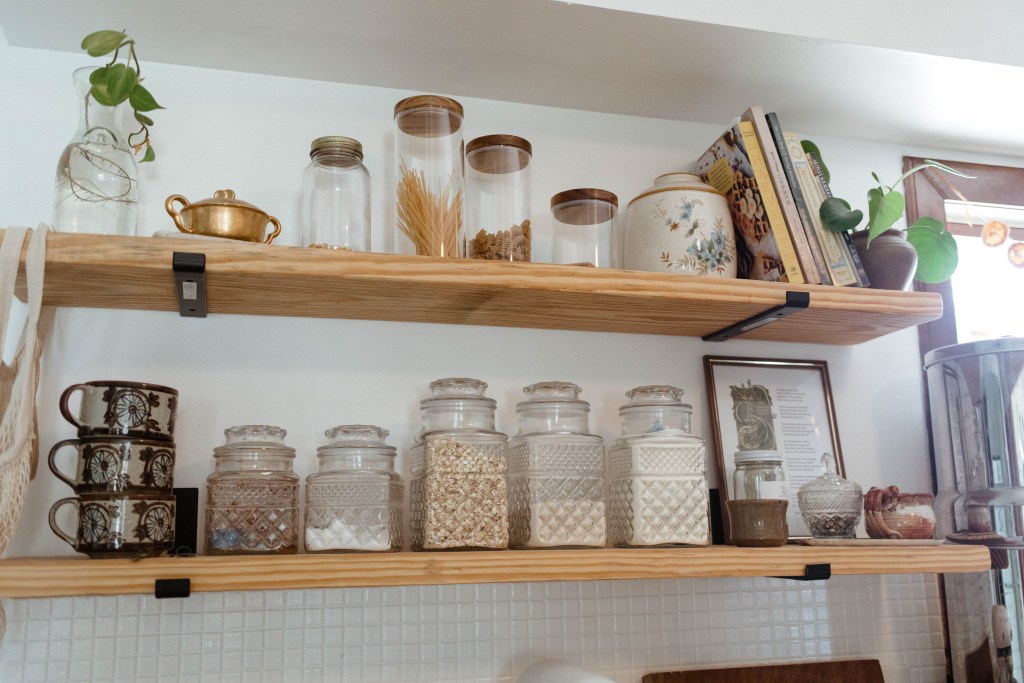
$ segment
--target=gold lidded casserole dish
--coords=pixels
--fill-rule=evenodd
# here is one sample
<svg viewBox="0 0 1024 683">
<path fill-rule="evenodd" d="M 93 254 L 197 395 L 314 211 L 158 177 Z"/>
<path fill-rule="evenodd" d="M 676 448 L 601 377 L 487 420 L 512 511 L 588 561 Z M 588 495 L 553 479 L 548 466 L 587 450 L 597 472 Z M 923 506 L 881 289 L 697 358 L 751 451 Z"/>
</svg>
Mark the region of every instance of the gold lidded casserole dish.
<svg viewBox="0 0 1024 683">
<path fill-rule="evenodd" d="M 273 217 L 250 203 L 237 199 L 233 189 L 217 190 L 212 198 L 190 203 L 184 196 L 176 194 L 168 197 L 164 206 L 180 232 L 189 234 L 209 236 L 269 244 L 281 233 L 281 225 L 277 218 Z M 273 230 L 268 234 L 268 225 L 273 225 Z M 175 207 L 175 203 L 182 204 L 180 210 Z"/>
</svg>

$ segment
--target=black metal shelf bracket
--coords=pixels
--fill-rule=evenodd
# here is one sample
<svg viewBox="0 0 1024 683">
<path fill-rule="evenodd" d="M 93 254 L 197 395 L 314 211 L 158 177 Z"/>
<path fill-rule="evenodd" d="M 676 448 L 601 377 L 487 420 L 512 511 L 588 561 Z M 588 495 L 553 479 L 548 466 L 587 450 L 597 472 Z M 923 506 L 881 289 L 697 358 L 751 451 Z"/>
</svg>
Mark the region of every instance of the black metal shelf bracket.
<svg viewBox="0 0 1024 683">
<path fill-rule="evenodd" d="M 792 315 L 808 308 L 810 301 L 810 293 L 801 291 L 786 291 L 786 303 L 769 309 L 749 318 L 702 337 L 703 341 L 712 341 L 719 342 L 733 338 L 762 326 Z"/>
<path fill-rule="evenodd" d="M 187 598 L 191 595 L 190 578 L 177 578 L 175 579 L 155 579 L 154 595 L 156 599 L 173 598 Z"/>
<path fill-rule="evenodd" d="M 179 312 L 182 317 L 207 317 L 207 299 L 205 275 L 205 254 L 189 252 L 173 252 L 172 261 Z"/>
<path fill-rule="evenodd" d="M 822 564 L 811 564 L 805 565 L 804 574 L 797 576 L 780 576 L 772 578 L 786 579 L 797 581 L 809 581 L 828 580 L 831 576 L 831 566 L 829 562 Z"/>
</svg>

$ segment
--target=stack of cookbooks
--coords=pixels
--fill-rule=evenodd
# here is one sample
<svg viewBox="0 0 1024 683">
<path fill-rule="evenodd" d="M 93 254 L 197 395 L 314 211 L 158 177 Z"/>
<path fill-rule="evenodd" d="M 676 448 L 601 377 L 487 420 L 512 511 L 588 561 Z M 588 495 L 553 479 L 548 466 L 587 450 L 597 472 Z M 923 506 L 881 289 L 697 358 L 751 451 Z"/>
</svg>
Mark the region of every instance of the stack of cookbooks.
<svg viewBox="0 0 1024 683">
<path fill-rule="evenodd" d="M 831 194 L 818 158 L 812 153 L 806 152 L 798 136 L 783 130 L 775 113 L 766 114 L 760 106 L 751 106 L 696 162 L 696 172 L 706 182 L 724 194 L 728 200 L 737 236 L 739 277 L 804 284 L 868 287 L 870 283 L 848 233 L 837 233 L 824 228 L 819 216 L 819 207 Z"/>
</svg>

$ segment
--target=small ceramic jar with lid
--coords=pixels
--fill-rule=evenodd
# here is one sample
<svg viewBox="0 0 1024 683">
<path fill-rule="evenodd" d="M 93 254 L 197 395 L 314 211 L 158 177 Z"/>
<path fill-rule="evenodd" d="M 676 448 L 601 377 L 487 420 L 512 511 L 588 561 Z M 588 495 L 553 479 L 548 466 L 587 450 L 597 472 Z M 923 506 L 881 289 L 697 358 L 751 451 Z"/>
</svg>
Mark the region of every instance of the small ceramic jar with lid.
<svg viewBox="0 0 1024 683">
<path fill-rule="evenodd" d="M 485 396 L 486 382 L 471 378 L 443 378 L 430 383 L 431 396 L 421 401 L 423 428 L 417 436 L 410 453 L 412 476 L 410 488 L 410 503 L 412 550 L 477 549 L 505 549 L 509 542 L 507 471 L 507 436 L 495 430 L 496 401 Z"/>
<path fill-rule="evenodd" d="M 307 552 L 399 551 L 402 547 L 402 520 L 403 484 L 395 469 L 396 448 L 383 443 L 389 431 L 376 426 L 364 425 L 341 425 L 325 431 L 329 444 L 318 448 L 319 471 L 306 478 L 305 544 Z"/>
<path fill-rule="evenodd" d="M 300 210 L 300 232 L 303 246 L 316 248 L 365 252 L 370 250 L 370 176 L 363 163 L 363 149 L 359 141 L 343 136 L 323 136 L 311 142 L 310 162 L 303 174 Z"/>
<path fill-rule="evenodd" d="M 625 269 L 707 276 L 736 277 L 737 269 L 736 241 L 730 213 L 725 197 L 695 175 L 684 173 L 670 173 L 658 177 L 653 185 L 631 201 L 628 207 L 623 249 Z"/>
<path fill-rule="evenodd" d="M 532 146 L 526 139 L 513 135 L 498 134 L 475 138 L 466 145 L 466 236 L 468 243 L 466 253 L 468 258 L 511 261 L 531 261 L 531 248 L 530 193 Z"/>
<path fill-rule="evenodd" d="M 205 551 L 212 555 L 247 554 L 276 554 L 295 553 L 298 549 L 299 500 L 299 476 L 293 472 L 294 449 L 284 445 L 285 429 L 266 425 L 245 425 L 225 429 L 226 443 L 214 449 L 215 471 L 208 477 L 205 534 Z"/>
<path fill-rule="evenodd" d="M 607 468 L 610 542 L 617 546 L 645 546 L 676 545 L 707 546 L 710 542 L 709 511 L 705 448 L 703 440 L 688 433 L 692 406 L 682 402 L 683 390 L 665 385 L 635 387 L 626 394 L 630 401 L 619 409 L 624 433 L 610 449 Z"/>
<path fill-rule="evenodd" d="M 810 533 L 814 538 L 831 539 L 853 539 L 862 514 L 864 497 L 862 488 L 857 484 L 847 480 L 837 474 L 836 462 L 831 453 L 825 453 L 820 460 L 825 474 L 801 486 L 797 495 L 800 513 Z"/>
<path fill-rule="evenodd" d="M 599 267 L 612 267 L 612 243 L 615 222 L 618 210 L 618 198 L 613 192 L 595 188 L 580 188 L 563 191 L 553 196 L 550 201 L 554 225 L 553 263 Z"/>
<path fill-rule="evenodd" d="M 519 430 L 509 443 L 509 509 L 511 546 L 515 548 L 579 547 L 604 547 L 607 538 L 604 497 L 604 450 L 602 437 L 589 433 L 589 403 L 578 398 L 580 387 L 570 382 L 549 381 L 532 384 L 523 389 L 526 398 L 517 404 Z"/>
</svg>

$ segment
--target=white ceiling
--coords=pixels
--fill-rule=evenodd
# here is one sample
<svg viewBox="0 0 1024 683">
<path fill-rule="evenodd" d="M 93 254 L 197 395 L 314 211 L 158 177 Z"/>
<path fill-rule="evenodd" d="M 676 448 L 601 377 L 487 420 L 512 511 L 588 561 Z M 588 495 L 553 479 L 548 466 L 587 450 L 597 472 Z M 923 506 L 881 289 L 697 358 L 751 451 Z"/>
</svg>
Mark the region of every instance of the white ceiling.
<svg viewBox="0 0 1024 683">
<path fill-rule="evenodd" d="M 822 3 L 818 0 L 692 0 L 585 0 L 581 3 L 535 0 L 184 0 L 171 3 L 119 0 L 0 0 L 0 24 L 11 46 L 75 52 L 83 35 L 98 28 L 125 28 L 135 38 L 146 61 L 303 78 L 723 125 L 754 103 L 778 112 L 785 126 L 808 135 L 826 135 L 1024 157 L 1024 125 L 1017 125 L 1024 103 L 1024 3 L 996 0 L 980 3 L 961 0 L 863 0 L 857 3 Z"/>
</svg>

